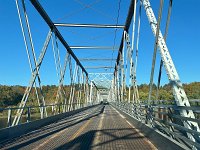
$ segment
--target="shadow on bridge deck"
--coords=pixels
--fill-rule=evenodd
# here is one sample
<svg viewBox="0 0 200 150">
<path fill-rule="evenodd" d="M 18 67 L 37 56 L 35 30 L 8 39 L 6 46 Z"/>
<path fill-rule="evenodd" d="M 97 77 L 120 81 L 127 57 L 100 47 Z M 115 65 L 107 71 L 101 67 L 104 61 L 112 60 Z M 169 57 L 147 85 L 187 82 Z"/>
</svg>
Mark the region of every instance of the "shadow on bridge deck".
<svg viewBox="0 0 200 150">
<path fill-rule="evenodd" d="M 128 128 L 123 128 L 125 129 L 115 129 L 99 130 L 95 130 L 89 131 L 80 136 L 73 140 L 68 143 L 67 143 L 56 148 L 56 149 L 60 150 L 61 149 L 126 149 L 127 145 L 126 146 L 122 146 L 126 143 L 126 140 L 133 140 L 146 138 L 143 136 L 136 136 L 134 135 L 138 133 L 131 134 L 133 133 L 120 137 L 118 137 L 114 134 L 120 130 L 122 132 L 130 131 L 132 129 Z M 94 144 L 95 138 L 96 138 L 96 134 L 100 132 L 101 134 L 101 136 L 108 136 L 111 138 L 103 141 L 99 141 L 99 143 Z M 144 143 L 139 143 L 141 144 L 140 147 L 135 147 L 137 146 L 131 147 L 128 148 L 129 149 L 139 149 L 144 146 L 141 145 Z M 144 149 L 151 149 L 151 147 L 147 147 Z M 122 141 L 123 139 L 124 143 L 123 145 Z"/>
<path fill-rule="evenodd" d="M 147 140 L 147 138 L 136 129 L 121 115 L 115 109 L 108 105 L 104 106 L 101 105 L 71 116 L 46 126 L 42 128 L 31 132 L 20 137 L 8 140 L 6 142 L 2 143 L 0 148 L 5 149 L 66 149 L 127 149 L 156 149 L 152 143 Z"/>
</svg>

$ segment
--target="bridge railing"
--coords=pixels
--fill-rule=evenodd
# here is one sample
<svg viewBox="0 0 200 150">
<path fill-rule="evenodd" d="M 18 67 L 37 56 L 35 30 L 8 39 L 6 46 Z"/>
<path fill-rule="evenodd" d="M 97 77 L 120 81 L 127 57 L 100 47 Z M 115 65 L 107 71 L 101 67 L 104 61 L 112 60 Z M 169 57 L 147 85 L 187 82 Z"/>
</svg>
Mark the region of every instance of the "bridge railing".
<svg viewBox="0 0 200 150">
<path fill-rule="evenodd" d="M 118 102 L 110 103 L 130 116 L 144 124 L 145 124 L 157 130 L 162 133 L 163 133 L 174 140 L 182 144 L 191 149 L 195 147 L 195 148 L 200 149 L 200 140 L 199 142 L 200 133 L 198 132 L 194 129 L 184 127 L 183 123 L 181 122 L 188 121 L 195 122 L 199 124 L 200 126 L 200 107 L 198 106 L 193 106 L 189 107 L 183 106 L 179 106 L 173 105 L 173 101 L 159 101 L 159 104 L 152 103 L 153 104 L 149 105 L 143 101 L 143 102 L 136 104 L 125 102 Z M 184 117 L 179 114 L 180 110 L 193 110 L 194 114 L 195 114 L 195 118 L 192 118 Z M 195 142 L 187 137 L 187 134 L 191 134 L 195 138 Z M 195 103 L 200 102 L 200 100 L 191 100 Z"/>
<path fill-rule="evenodd" d="M 25 110 L 23 112 L 23 114 L 20 120 L 20 123 L 30 122 L 35 120 L 42 119 L 44 119 L 41 117 L 45 115 L 41 115 L 40 110 L 44 110 L 42 111 L 44 112 L 45 107 L 48 113 L 48 117 L 63 113 L 74 110 L 78 109 L 92 105 L 93 104 L 79 103 L 73 103 L 71 104 L 53 104 L 42 106 L 32 106 L 20 107 L 16 107 L 0 108 L 1 117 L 0 118 L 0 128 L 10 127 L 12 126 L 12 122 L 17 111 L 17 110 L 21 109 Z"/>
</svg>

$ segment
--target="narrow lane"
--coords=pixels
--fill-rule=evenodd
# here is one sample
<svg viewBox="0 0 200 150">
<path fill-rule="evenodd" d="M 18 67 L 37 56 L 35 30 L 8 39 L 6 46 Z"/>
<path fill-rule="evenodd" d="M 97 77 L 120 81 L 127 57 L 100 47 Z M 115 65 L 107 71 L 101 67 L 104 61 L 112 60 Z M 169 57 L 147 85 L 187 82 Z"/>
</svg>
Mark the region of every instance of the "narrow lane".
<svg viewBox="0 0 200 150">
<path fill-rule="evenodd" d="M 14 138 L 2 143 L 0 143 L 0 149 L 50 149 L 54 149 L 58 146 L 68 142 L 67 138 L 68 139 L 72 136 L 73 136 L 76 131 L 88 120 L 99 113 L 102 110 L 103 106 L 99 106 L 83 111 L 80 113 L 70 116 L 58 121 L 43 127 L 37 130 L 35 130 L 20 137 Z"/>
<path fill-rule="evenodd" d="M 92 144 L 92 149 L 99 149 L 97 150 L 104 149 L 116 149 L 122 150 L 120 149 L 126 150 L 130 150 L 134 149 L 136 150 L 140 149 L 145 150 L 153 150 L 157 148 L 141 133 L 132 125 L 127 121 L 125 117 L 120 114 L 117 110 L 110 106 L 106 106 L 103 115 L 102 119 L 103 117 L 102 125 L 100 125 L 100 127 L 97 131 L 97 135 L 95 138 L 93 146 Z"/>
<path fill-rule="evenodd" d="M 104 106 L 99 106 L 82 112 L 72 116 L 66 118 L 37 130 L 15 139 L 8 141 L 1 146 L 2 149 L 32 149 L 36 150 L 55 149 L 75 149 L 73 150 L 82 149 L 90 149 L 95 150 L 106 149 L 128 149 L 126 150 L 132 149 L 153 150 L 157 148 L 151 143 L 148 139 L 126 120 L 126 118 L 122 115 L 110 105 Z"/>
</svg>

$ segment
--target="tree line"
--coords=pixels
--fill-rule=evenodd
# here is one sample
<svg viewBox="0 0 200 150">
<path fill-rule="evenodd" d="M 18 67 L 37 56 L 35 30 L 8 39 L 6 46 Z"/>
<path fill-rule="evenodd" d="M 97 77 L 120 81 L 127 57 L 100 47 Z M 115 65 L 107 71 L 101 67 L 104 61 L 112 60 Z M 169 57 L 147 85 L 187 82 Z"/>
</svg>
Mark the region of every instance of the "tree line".
<svg viewBox="0 0 200 150">
<path fill-rule="evenodd" d="M 22 98 L 26 88 L 25 86 L 21 86 L 17 85 L 14 86 L 0 85 L 0 107 L 2 108 L 10 106 L 15 106 L 19 104 Z M 183 84 L 184 89 L 188 97 L 188 99 L 200 99 L 200 82 L 194 82 L 187 84 Z M 42 87 L 43 95 L 44 95 L 46 104 L 53 104 L 56 98 L 58 87 L 55 85 L 47 85 Z M 172 100 L 174 99 L 171 87 L 169 84 L 164 84 L 166 85 L 161 86 L 159 90 L 159 98 L 157 99 L 164 100 Z M 140 100 L 146 100 L 148 99 L 149 85 L 147 84 L 140 84 L 142 85 L 138 85 Z M 31 92 L 31 93 L 27 102 L 27 105 L 37 105 L 37 100 L 34 88 Z M 157 88 L 155 84 L 153 86 L 152 99 L 155 99 L 156 95 L 156 90 Z M 70 86 L 67 86 L 67 85 L 63 87 L 66 93 L 66 95 L 69 95 L 70 91 Z M 41 93 L 38 94 L 41 96 Z"/>
</svg>

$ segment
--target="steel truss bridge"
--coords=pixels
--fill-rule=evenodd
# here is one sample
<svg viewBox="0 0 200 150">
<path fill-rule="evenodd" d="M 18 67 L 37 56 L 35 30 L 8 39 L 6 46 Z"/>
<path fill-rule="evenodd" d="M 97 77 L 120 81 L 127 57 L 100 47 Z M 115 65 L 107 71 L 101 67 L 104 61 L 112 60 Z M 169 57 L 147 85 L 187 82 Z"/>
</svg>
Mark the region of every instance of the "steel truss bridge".
<svg viewBox="0 0 200 150">
<path fill-rule="evenodd" d="M 158 18 L 156 18 L 149 0 L 131 0 L 126 20 L 124 25 L 114 24 L 89 24 L 55 23 L 48 14 L 38 0 L 16 0 L 16 4 L 23 37 L 31 71 L 30 80 L 19 106 L 14 108 L 5 108 L 0 110 L 8 112 L 8 127 L 0 130 L 0 148 L 5 149 L 200 149 L 200 132 L 199 127 L 200 121 L 197 117 L 199 116 L 199 108 L 191 106 L 183 87 L 166 43 L 172 7 L 172 0 L 169 0 L 168 11 L 164 35 L 160 29 L 164 0 L 160 0 L 160 4 L 158 14 Z M 138 90 L 136 78 L 140 31 L 141 11 L 145 11 L 149 23 L 146 27 L 150 27 L 155 38 L 149 89 L 148 99 L 141 102 Z M 80 46 L 71 46 L 60 31 L 61 26 L 63 28 L 103 28 L 122 31 L 121 40 L 119 47 L 115 46 L 84 46 L 80 42 Z M 56 97 L 53 104 L 46 104 L 42 86 L 42 80 L 39 73 L 47 51 L 50 46 L 53 51 L 58 79 L 58 87 Z M 27 3 L 30 3 L 47 25 L 49 29 L 38 58 L 36 58 L 36 55 L 29 21 Z M 97 50 L 110 50 L 117 53 L 117 57 L 103 58 L 78 58 L 73 51 L 85 49 Z M 174 101 L 162 100 L 158 100 L 160 83 L 162 73 L 162 69 L 165 69 L 174 97 Z M 153 82 L 157 50 L 161 58 L 160 62 L 156 98 L 152 98 Z M 94 64 L 100 61 L 113 61 L 112 66 L 85 66 L 83 62 L 91 62 Z M 38 106 L 28 106 L 27 104 L 31 91 L 34 91 L 36 95 Z M 61 44 L 66 50 L 63 66 L 61 60 L 59 48 Z M 38 109 L 40 113 L 40 120 L 34 120 L 31 116 L 35 109 Z M 66 78 L 68 78 L 70 83 L 70 92 L 66 92 L 64 87 Z M 87 71 L 102 69 L 115 70 L 109 73 L 103 72 L 89 72 Z M 23 120 L 25 114 L 26 121 Z"/>
</svg>

